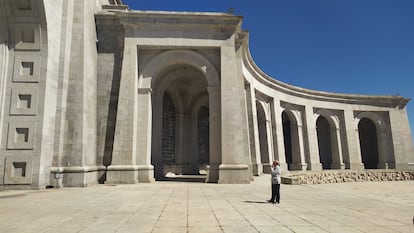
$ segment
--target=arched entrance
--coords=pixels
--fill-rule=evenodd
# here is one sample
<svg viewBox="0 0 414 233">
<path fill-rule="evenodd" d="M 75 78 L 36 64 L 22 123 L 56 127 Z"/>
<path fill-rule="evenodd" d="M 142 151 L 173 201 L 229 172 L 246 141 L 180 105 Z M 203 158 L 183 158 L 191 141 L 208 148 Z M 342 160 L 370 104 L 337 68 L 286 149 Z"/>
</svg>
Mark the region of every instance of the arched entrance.
<svg viewBox="0 0 414 233">
<path fill-rule="evenodd" d="M 379 157 L 378 143 L 377 130 L 376 125 L 368 118 L 363 118 L 359 121 L 358 128 L 359 136 L 361 152 L 362 161 L 366 169 L 378 169 Z"/>
<path fill-rule="evenodd" d="M 219 81 L 219 76 L 216 68 L 207 58 L 197 51 L 176 49 L 178 50 L 166 50 L 153 57 L 141 70 L 138 81 L 138 93 L 142 93 L 138 98 L 138 104 L 139 117 L 144 116 L 142 122 L 138 119 L 137 124 L 142 127 L 146 127 L 146 121 L 151 127 L 146 134 L 141 133 L 143 140 L 139 141 L 141 146 L 147 148 L 148 153 L 138 156 L 147 163 L 151 163 L 154 169 L 154 178 L 163 179 L 166 173 L 171 172 L 177 174 L 199 174 L 200 170 L 207 169 L 206 182 L 217 182 L 219 178 L 219 166 L 221 162 L 221 125 L 220 121 L 221 109 Z M 163 138 L 163 128 L 165 135 L 170 134 L 175 136 L 174 142 L 169 142 L 174 145 L 173 151 L 174 155 L 174 160 L 168 161 L 169 164 L 164 164 L 162 148 Z M 175 126 L 169 126 L 169 130 L 163 126 L 163 118 L 164 106 L 164 96 L 167 94 L 171 100 L 175 114 L 175 120 L 171 119 L 168 121 L 175 122 Z M 167 145 L 168 137 L 164 137 L 164 144 Z M 145 116 L 150 116 L 152 120 L 147 120 Z M 208 166 L 204 164 L 208 161 Z"/>
<path fill-rule="evenodd" d="M 300 134 L 298 125 L 297 121 L 293 112 L 288 110 L 282 112 L 283 133 L 285 152 L 286 162 L 289 170 L 302 170 L 301 164 L 303 163 L 301 157 L 301 149 L 299 135 Z"/>
<path fill-rule="evenodd" d="M 325 117 L 321 116 L 319 116 L 316 123 L 317 130 L 318 144 L 320 161 L 322 165 L 323 169 L 331 169 L 332 159 L 332 154 L 331 129 L 328 121 Z"/>
<path fill-rule="evenodd" d="M 190 175 L 196 175 L 200 174 L 200 169 L 204 170 L 209 161 L 209 105 L 207 87 L 207 81 L 202 73 L 197 69 L 189 65 L 182 64 L 169 67 L 164 70 L 157 78 L 153 85 L 154 89 L 153 114 L 152 162 L 154 166 L 156 179 L 163 179 L 167 173 Z"/>
</svg>

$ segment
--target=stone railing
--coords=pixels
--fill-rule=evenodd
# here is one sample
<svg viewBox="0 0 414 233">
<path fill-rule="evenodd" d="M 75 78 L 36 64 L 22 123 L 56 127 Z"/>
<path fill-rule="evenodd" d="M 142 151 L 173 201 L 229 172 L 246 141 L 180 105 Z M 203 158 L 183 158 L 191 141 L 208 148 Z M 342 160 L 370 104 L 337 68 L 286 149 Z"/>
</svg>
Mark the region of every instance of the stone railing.
<svg viewBox="0 0 414 233">
<path fill-rule="evenodd" d="M 350 170 L 328 170 L 316 172 L 314 171 L 302 172 L 290 172 L 287 174 L 282 175 L 282 183 L 285 184 L 321 184 L 332 183 L 353 182 L 376 181 L 401 181 L 414 180 L 414 171 L 408 171 L 386 170 L 364 170 L 360 171 Z"/>
</svg>

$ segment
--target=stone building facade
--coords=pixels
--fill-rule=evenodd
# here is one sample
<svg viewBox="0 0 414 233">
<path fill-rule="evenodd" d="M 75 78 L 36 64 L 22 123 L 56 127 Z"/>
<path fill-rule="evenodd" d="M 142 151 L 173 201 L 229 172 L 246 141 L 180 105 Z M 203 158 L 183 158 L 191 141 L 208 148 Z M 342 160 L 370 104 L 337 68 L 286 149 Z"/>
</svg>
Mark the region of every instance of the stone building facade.
<svg viewBox="0 0 414 233">
<path fill-rule="evenodd" d="M 404 170 L 413 169 L 414 155 L 406 108 L 408 99 L 398 96 L 371 96 L 338 94 L 310 90 L 286 84 L 270 77 L 261 71 L 251 58 L 248 47 L 248 33 L 241 28 L 242 17 L 223 13 L 132 11 L 120 1 L 98 0 L 94 1 L 74 0 L 0 0 L 0 185 L 5 189 L 40 189 L 49 186 L 85 186 L 98 183 L 138 183 L 164 179 L 166 174 L 205 174 L 205 182 L 232 183 L 249 183 L 255 176 L 268 172 L 271 161 L 277 158 L 285 171 L 296 171 L 385 169 Z"/>
</svg>

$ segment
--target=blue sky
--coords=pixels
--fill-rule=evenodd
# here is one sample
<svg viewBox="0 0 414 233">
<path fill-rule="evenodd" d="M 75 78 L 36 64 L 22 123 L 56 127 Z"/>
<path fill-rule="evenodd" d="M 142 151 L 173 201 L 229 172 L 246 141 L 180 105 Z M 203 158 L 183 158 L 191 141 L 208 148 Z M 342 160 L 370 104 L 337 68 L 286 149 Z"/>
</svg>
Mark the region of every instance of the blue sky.
<svg viewBox="0 0 414 233">
<path fill-rule="evenodd" d="M 250 50 L 256 64 L 267 74 L 281 81 L 301 87 L 324 91 L 354 94 L 385 95 L 400 95 L 410 99 L 414 99 L 414 0 L 254 0 L 124 0 L 125 4 L 129 5 L 131 9 L 147 10 L 225 12 L 230 8 L 234 8 L 234 14 L 243 16 L 243 29 L 249 30 L 249 38 Z M 414 103 L 410 102 L 407 107 L 412 135 L 414 135 Z"/>
</svg>

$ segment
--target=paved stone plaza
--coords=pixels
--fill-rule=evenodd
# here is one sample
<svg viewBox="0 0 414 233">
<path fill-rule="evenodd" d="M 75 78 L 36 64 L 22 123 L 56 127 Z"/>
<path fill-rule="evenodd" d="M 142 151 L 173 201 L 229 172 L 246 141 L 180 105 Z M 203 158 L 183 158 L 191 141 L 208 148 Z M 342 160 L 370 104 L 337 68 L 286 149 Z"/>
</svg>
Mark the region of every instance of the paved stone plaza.
<svg viewBox="0 0 414 233">
<path fill-rule="evenodd" d="M 256 177 L 252 184 L 225 185 L 183 182 L 157 182 L 153 184 L 118 185 L 102 185 L 85 188 L 67 188 L 36 191 L 8 191 L 0 192 L 0 232 L 163 232 L 279 232 L 406 232 L 414 232 L 413 218 L 414 214 L 414 181 L 394 182 L 372 182 L 317 185 L 282 185 L 281 204 L 275 205 L 265 202 L 270 196 L 269 176 Z"/>
</svg>

